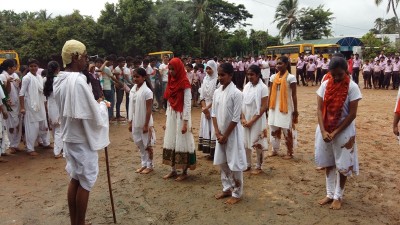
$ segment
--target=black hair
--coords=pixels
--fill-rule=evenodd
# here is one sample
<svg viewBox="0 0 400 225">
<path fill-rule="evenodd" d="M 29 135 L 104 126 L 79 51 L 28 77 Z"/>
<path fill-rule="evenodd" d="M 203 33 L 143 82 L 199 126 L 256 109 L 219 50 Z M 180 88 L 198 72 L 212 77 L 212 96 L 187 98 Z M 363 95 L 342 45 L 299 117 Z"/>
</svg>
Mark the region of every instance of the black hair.
<svg viewBox="0 0 400 225">
<path fill-rule="evenodd" d="M 7 59 L 3 61 L 0 66 L 0 72 L 1 74 L 4 70 L 5 71 L 9 68 L 11 68 L 16 66 L 16 64 L 13 59 Z"/>
<path fill-rule="evenodd" d="M 229 74 L 231 76 L 233 76 L 234 70 L 234 69 L 231 63 L 222 63 L 219 67 L 221 68 L 223 72 Z"/>
<path fill-rule="evenodd" d="M 131 56 L 127 56 L 126 59 L 127 62 L 133 62 L 134 60 L 135 59 Z"/>
<path fill-rule="evenodd" d="M 100 63 L 103 64 L 104 63 L 104 59 L 99 57 L 97 58 L 96 58 L 94 62 L 96 63 Z"/>
<path fill-rule="evenodd" d="M 344 57 L 339 57 L 335 56 L 337 57 L 332 57 L 332 58 L 329 64 L 329 70 L 334 70 L 332 69 L 340 68 L 344 70 L 345 71 L 349 70 L 348 69 L 348 66 L 346 60 L 345 61 Z"/>
<path fill-rule="evenodd" d="M 286 64 L 287 66 L 289 63 L 289 58 L 286 56 L 283 56 L 279 57 L 280 61 Z"/>
<path fill-rule="evenodd" d="M 141 60 L 138 58 L 136 58 L 133 60 L 133 64 L 136 65 L 141 64 Z"/>
<path fill-rule="evenodd" d="M 254 65 L 254 64 L 252 65 L 247 69 L 253 71 L 259 78 L 260 79 L 261 79 L 263 83 L 264 81 L 263 77 L 262 79 L 261 69 L 258 65 Z"/>
<path fill-rule="evenodd" d="M 334 57 L 338 57 L 345 58 L 343 54 L 341 53 L 335 53 L 331 56 Z"/>
<path fill-rule="evenodd" d="M 61 68 L 57 61 L 50 61 L 48 64 L 47 68 L 47 72 L 46 81 L 44 85 L 43 91 L 44 95 L 48 98 L 51 94 L 53 91 L 53 83 L 55 75 L 56 70 Z"/>
<path fill-rule="evenodd" d="M 149 64 L 150 60 L 149 62 L 149 58 L 148 60 L 147 58 L 143 60 L 143 64 Z"/>
<path fill-rule="evenodd" d="M 205 65 L 200 63 L 196 65 L 199 69 L 200 68 L 205 69 L 204 66 Z"/>
<path fill-rule="evenodd" d="M 107 61 L 114 61 L 112 62 L 116 61 L 116 55 L 112 54 L 110 55 L 109 55 L 104 59 Z"/>
<path fill-rule="evenodd" d="M 28 66 L 32 64 L 37 64 L 39 67 L 39 61 L 35 59 L 29 59 L 27 65 L 28 63 Z"/>
<path fill-rule="evenodd" d="M 156 62 L 158 60 L 154 57 L 151 57 L 149 60 L 149 62 Z"/>
<path fill-rule="evenodd" d="M 145 69 L 143 68 L 138 68 L 134 70 L 137 74 L 145 78 L 145 82 L 148 88 L 149 87 L 153 92 L 153 87 L 148 77 Z"/>
<path fill-rule="evenodd" d="M 192 64 L 191 63 L 187 63 L 186 66 L 192 69 L 194 68 Z"/>
<path fill-rule="evenodd" d="M 116 61 L 118 62 L 116 63 L 120 63 L 125 61 L 125 58 L 123 57 L 118 57 Z"/>
</svg>

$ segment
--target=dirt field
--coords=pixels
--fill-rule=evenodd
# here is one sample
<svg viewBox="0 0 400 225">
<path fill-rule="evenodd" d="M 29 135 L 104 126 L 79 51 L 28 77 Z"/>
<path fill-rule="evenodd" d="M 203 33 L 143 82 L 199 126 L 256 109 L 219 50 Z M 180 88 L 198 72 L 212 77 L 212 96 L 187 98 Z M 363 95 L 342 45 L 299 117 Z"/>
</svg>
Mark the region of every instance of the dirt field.
<svg viewBox="0 0 400 225">
<path fill-rule="evenodd" d="M 162 126 L 165 122 L 164 114 L 154 113 L 157 136 L 157 146 L 155 150 L 155 172 L 149 175 L 140 175 L 133 172 L 141 164 L 138 149 L 130 139 L 127 123 L 113 123 L 110 128 L 111 145 L 109 149 L 112 183 L 118 224 L 301 224 L 400 224 L 400 163 L 398 142 L 392 133 L 392 115 L 397 91 L 362 90 L 364 99 L 360 102 L 357 119 L 357 138 L 360 162 L 360 175 L 349 179 L 346 188 L 343 209 L 339 211 L 330 210 L 328 206 L 320 207 L 316 201 L 325 196 L 325 183 L 324 172 L 314 170 L 314 139 L 316 124 L 316 87 L 300 87 L 298 92 L 299 112 L 299 145 L 293 160 L 287 161 L 278 157 L 266 159 L 262 174 L 255 176 L 245 172 L 243 201 L 233 206 L 224 205 L 222 200 L 215 200 L 212 195 L 221 190 L 219 169 L 198 152 L 198 165 L 196 170 L 189 172 L 191 178 L 180 183 L 172 180 L 163 180 L 162 176 L 169 172 L 169 167 L 161 165 L 163 134 Z M 0 164 L 0 210 L 0 224 L 52 225 L 69 223 L 68 207 L 66 198 L 67 186 L 69 179 L 64 169 L 66 160 L 53 158 L 50 150 L 39 150 L 40 156 L 34 158 L 22 153 L 12 156 L 5 157 L 9 162 Z M 87 215 L 87 219 L 95 224 L 113 224 L 107 184 L 104 151 L 100 151 L 100 175 L 90 197 Z M 197 142 L 200 113 L 199 107 L 192 110 L 195 138 Z M 286 148 L 282 145 L 281 154 L 286 153 Z"/>
</svg>

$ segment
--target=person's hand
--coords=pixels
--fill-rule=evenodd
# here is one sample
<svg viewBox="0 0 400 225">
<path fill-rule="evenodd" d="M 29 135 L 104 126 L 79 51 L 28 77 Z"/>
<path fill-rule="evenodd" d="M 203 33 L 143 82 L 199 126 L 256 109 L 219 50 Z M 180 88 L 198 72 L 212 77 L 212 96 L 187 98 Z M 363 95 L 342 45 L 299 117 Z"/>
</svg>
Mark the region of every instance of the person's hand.
<svg viewBox="0 0 400 225">
<path fill-rule="evenodd" d="M 332 140 L 330 135 L 327 131 L 323 131 L 321 132 L 322 134 L 323 140 L 328 143 L 329 142 Z"/>
<path fill-rule="evenodd" d="M 329 136 L 331 139 L 332 141 L 337 135 L 337 130 L 335 130 L 329 134 Z"/>
<path fill-rule="evenodd" d="M 181 130 L 182 134 L 185 134 L 187 131 L 187 124 L 188 123 L 184 122 Z"/>
<path fill-rule="evenodd" d="M 144 125 L 143 130 L 143 132 L 144 134 L 148 132 L 149 130 L 149 129 L 148 125 Z"/>
<path fill-rule="evenodd" d="M 249 128 L 251 128 L 254 123 L 252 120 L 249 121 L 244 124 L 244 127 Z"/>
<path fill-rule="evenodd" d="M 292 114 L 293 123 L 296 124 L 298 123 L 298 118 L 299 114 L 298 111 L 294 111 Z"/>
<path fill-rule="evenodd" d="M 7 78 L 7 82 L 10 82 L 14 81 L 14 78 L 10 76 L 10 77 Z"/>
<path fill-rule="evenodd" d="M 24 108 L 21 108 L 20 111 L 21 114 L 24 115 L 25 115 L 26 112 Z"/>
<path fill-rule="evenodd" d="M 209 111 L 207 107 L 203 108 L 202 107 L 202 112 L 203 112 L 208 120 L 211 119 L 211 116 Z"/>
<path fill-rule="evenodd" d="M 246 119 L 242 118 L 244 119 L 241 119 L 241 122 L 242 126 L 245 126 L 247 122 Z"/>
<path fill-rule="evenodd" d="M 4 111 L 3 112 L 3 117 L 5 120 L 8 119 L 8 113 Z"/>
<path fill-rule="evenodd" d="M 220 135 L 218 139 L 217 139 L 220 144 L 226 144 L 227 142 L 227 137 L 226 137 L 222 135 Z"/>
<path fill-rule="evenodd" d="M 399 136 L 399 131 L 398 126 L 394 126 L 393 129 L 393 133 L 397 136 Z"/>
</svg>

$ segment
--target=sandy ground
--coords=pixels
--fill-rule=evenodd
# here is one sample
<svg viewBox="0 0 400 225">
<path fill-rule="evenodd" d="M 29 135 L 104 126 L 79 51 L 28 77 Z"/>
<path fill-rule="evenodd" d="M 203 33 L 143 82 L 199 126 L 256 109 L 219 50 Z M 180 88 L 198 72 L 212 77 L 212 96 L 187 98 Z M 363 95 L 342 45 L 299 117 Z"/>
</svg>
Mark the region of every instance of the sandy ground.
<svg viewBox="0 0 400 225">
<path fill-rule="evenodd" d="M 155 149 L 155 171 L 148 175 L 140 175 L 133 172 L 140 164 L 138 149 L 130 139 L 127 123 L 122 122 L 112 124 L 110 128 L 110 137 L 112 142 L 109 148 L 111 175 L 118 224 L 400 224 L 400 163 L 398 142 L 392 133 L 391 123 L 396 91 L 372 90 L 362 90 L 364 98 L 359 105 L 357 125 L 360 166 L 360 175 L 349 179 L 345 193 L 343 209 L 339 211 L 330 210 L 328 206 L 320 207 L 316 201 L 325 196 L 325 180 L 323 171 L 315 171 L 314 158 L 314 137 L 316 125 L 316 87 L 300 87 L 298 92 L 299 110 L 299 146 L 295 153 L 295 159 L 287 161 L 279 157 L 267 158 L 263 168 L 263 173 L 257 176 L 244 173 L 244 198 L 239 204 L 232 206 L 225 205 L 222 200 L 215 200 L 212 195 L 221 190 L 219 169 L 198 152 L 198 168 L 190 172 L 190 179 L 180 183 L 172 180 L 163 180 L 162 176 L 169 172 L 169 167 L 161 165 L 163 134 L 162 126 L 165 122 L 165 116 L 160 113 L 154 113 L 157 136 L 157 145 Z M 6 157 L 10 162 L 0 164 L 0 219 L 0 224 L 52 225 L 69 223 L 66 193 L 69 179 L 64 170 L 66 160 L 53 158 L 50 150 L 39 150 L 40 156 L 31 158 L 24 153 Z M 90 197 L 87 218 L 95 224 L 112 224 L 112 217 L 108 191 L 104 151 L 99 151 L 100 175 Z M 199 107 L 192 110 L 195 140 L 197 140 L 200 114 Z M 286 149 L 283 145 L 280 154 L 286 153 Z"/>
</svg>

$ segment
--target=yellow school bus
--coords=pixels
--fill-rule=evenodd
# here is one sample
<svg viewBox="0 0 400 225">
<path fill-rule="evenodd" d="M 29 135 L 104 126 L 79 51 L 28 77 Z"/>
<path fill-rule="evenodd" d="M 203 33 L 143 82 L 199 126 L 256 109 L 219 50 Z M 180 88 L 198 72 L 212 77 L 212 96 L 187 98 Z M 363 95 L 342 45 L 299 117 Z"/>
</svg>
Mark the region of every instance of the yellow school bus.
<svg viewBox="0 0 400 225">
<path fill-rule="evenodd" d="M 175 56 L 174 55 L 172 51 L 161 51 L 159 52 L 154 52 L 147 54 L 150 56 L 157 57 L 155 58 L 160 59 L 162 60 L 165 55 L 169 56 L 170 60 L 171 59 Z"/>
<path fill-rule="evenodd" d="M 17 63 L 17 70 L 19 70 L 20 66 L 20 64 L 19 57 L 17 52 L 13 50 L 0 50 L 0 64 L 7 59 L 15 59 Z"/>
<path fill-rule="evenodd" d="M 305 54 L 310 53 L 310 54 L 314 54 L 314 45 L 312 44 L 292 44 L 294 45 L 289 45 L 273 46 L 267 47 L 267 55 L 270 56 L 276 55 L 278 57 L 284 55 L 288 56 L 289 57 L 292 64 L 297 64 L 297 61 L 300 53 L 304 52 Z"/>
<path fill-rule="evenodd" d="M 328 58 L 329 56 L 329 54 L 333 54 L 339 52 L 340 50 L 340 45 L 336 44 L 315 44 L 314 46 L 314 50 L 316 54 L 322 54 L 324 58 Z"/>
</svg>

